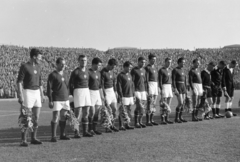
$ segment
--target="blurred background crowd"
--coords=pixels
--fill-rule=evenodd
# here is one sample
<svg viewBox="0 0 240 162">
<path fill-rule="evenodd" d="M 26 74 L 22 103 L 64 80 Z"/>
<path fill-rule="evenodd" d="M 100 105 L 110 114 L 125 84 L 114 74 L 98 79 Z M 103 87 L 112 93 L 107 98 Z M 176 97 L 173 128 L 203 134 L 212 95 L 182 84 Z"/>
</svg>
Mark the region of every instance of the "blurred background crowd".
<svg viewBox="0 0 240 162">
<path fill-rule="evenodd" d="M 143 56 L 147 59 L 147 56 L 152 53 L 157 55 L 157 65 L 158 69 L 163 66 L 165 57 L 169 57 L 172 58 L 173 62 L 172 68 L 176 67 L 177 63 L 177 59 L 181 57 L 186 57 L 186 62 L 185 71 L 187 71 L 191 68 L 193 59 L 198 58 L 201 60 L 201 70 L 203 70 L 210 61 L 219 62 L 220 60 L 224 60 L 227 63 L 235 59 L 239 64 L 240 56 L 240 48 L 228 48 L 206 49 L 197 49 L 193 51 L 180 49 L 148 49 L 126 48 L 118 48 L 110 49 L 106 51 L 100 51 L 95 49 L 87 48 L 89 49 L 81 48 L 66 48 L 44 47 L 35 47 L 43 51 L 43 60 L 41 65 L 42 69 L 42 79 L 44 88 L 46 91 L 46 84 L 48 75 L 54 70 L 55 61 L 57 57 L 61 57 L 65 58 L 67 65 L 66 71 L 70 75 L 71 71 L 77 67 L 78 65 L 77 59 L 80 54 L 85 54 L 88 58 L 88 64 L 90 68 L 92 58 L 97 57 L 101 58 L 103 62 L 104 67 L 110 58 L 115 58 L 118 60 L 119 64 L 115 71 L 117 74 L 121 71 L 123 62 L 129 60 L 135 65 L 136 65 L 138 57 Z M 5 45 L 0 45 L 0 98 L 16 98 L 16 81 L 21 64 L 26 62 L 30 59 L 29 51 L 32 47 L 28 48 L 19 46 Z M 236 69 L 235 84 L 236 89 L 240 89 L 240 73 L 238 73 L 238 68 Z"/>
</svg>

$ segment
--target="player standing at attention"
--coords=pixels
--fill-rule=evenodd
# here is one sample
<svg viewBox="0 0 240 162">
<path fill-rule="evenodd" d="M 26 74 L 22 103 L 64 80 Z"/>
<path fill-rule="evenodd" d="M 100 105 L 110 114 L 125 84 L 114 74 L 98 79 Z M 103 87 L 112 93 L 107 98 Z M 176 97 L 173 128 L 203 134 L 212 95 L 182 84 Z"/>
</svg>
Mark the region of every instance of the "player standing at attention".
<svg viewBox="0 0 240 162">
<path fill-rule="evenodd" d="M 120 103 L 121 105 L 119 109 L 120 127 L 119 129 L 121 130 L 130 129 L 134 129 L 134 127 L 130 126 L 131 118 L 131 106 L 134 105 L 134 95 L 135 97 L 134 90 L 134 83 L 132 82 L 132 78 L 130 73 L 132 69 L 133 66 L 131 62 L 130 61 L 126 61 L 123 65 L 123 70 L 117 77 L 117 90 L 119 97 Z M 124 126 L 123 124 L 124 122 Z"/>
<path fill-rule="evenodd" d="M 156 102 L 158 94 L 158 76 L 157 69 L 155 65 L 156 61 L 156 55 L 152 54 L 148 55 L 149 63 L 145 68 L 146 72 L 147 90 L 148 95 L 147 102 L 146 122 L 146 125 L 148 126 L 159 125 L 153 121 L 153 117 L 155 112 L 156 112 Z"/>
<path fill-rule="evenodd" d="M 92 105 L 91 102 L 90 94 L 89 89 L 89 74 L 87 68 L 86 70 L 87 62 L 87 57 L 84 55 L 80 55 L 78 59 L 79 63 L 79 67 L 74 70 L 71 74 L 70 78 L 69 83 L 70 94 L 73 95 L 74 99 L 74 107 L 75 105 L 74 111 L 76 118 L 80 119 L 81 111 L 82 109 L 82 121 L 83 137 L 90 137 L 94 136 L 92 134 L 88 132 L 89 120 L 88 122 L 89 111 L 89 107 Z M 75 130 L 75 133 L 74 138 L 81 138 L 80 134 L 78 130 Z"/>
<path fill-rule="evenodd" d="M 211 72 L 212 86 L 211 85 L 212 91 L 213 104 L 212 109 L 214 119 L 215 118 L 220 118 L 224 117 L 224 116 L 220 114 L 220 109 L 221 105 L 220 105 L 222 94 L 222 89 L 221 85 L 222 81 L 222 72 L 224 67 L 226 66 L 224 61 L 220 61 L 218 64 L 218 66 Z"/>
<path fill-rule="evenodd" d="M 186 76 L 184 72 L 183 68 L 185 64 L 185 58 L 181 57 L 182 58 L 179 58 L 177 62 L 178 64 L 178 66 L 172 70 L 172 82 L 173 90 L 176 96 L 177 96 L 178 104 L 176 108 L 175 124 L 176 123 L 178 123 L 187 122 L 187 121 L 183 119 L 182 114 L 184 110 L 184 102 L 186 95 L 187 91 L 186 86 Z"/>
<path fill-rule="evenodd" d="M 144 128 L 147 126 L 142 123 L 143 114 L 145 110 L 147 98 L 147 94 L 146 92 L 147 88 L 146 81 L 146 72 L 144 68 L 146 63 L 146 61 L 144 57 L 139 57 L 138 60 L 138 66 L 134 67 L 131 72 L 132 78 L 132 80 L 134 84 L 135 90 L 136 104 L 136 108 L 134 112 L 135 127 L 138 128 Z"/>
<path fill-rule="evenodd" d="M 230 64 L 226 66 L 223 70 L 222 81 L 222 85 L 224 93 L 224 95 L 226 98 L 226 107 L 225 112 L 230 111 L 232 111 L 232 104 L 234 97 L 234 75 L 235 69 L 238 65 L 239 64 L 235 61 L 237 60 L 232 60 Z M 237 114 L 233 113 L 233 116 L 237 116 Z"/>
<path fill-rule="evenodd" d="M 109 128 L 116 132 L 120 131 L 115 127 L 115 121 L 117 117 L 117 99 L 116 84 L 116 80 L 115 75 L 113 70 L 117 65 L 117 60 L 113 58 L 112 58 L 108 61 L 108 65 L 104 68 L 101 71 L 101 81 L 103 92 L 105 99 L 105 104 L 111 117 L 112 124 L 113 125 Z"/>
<path fill-rule="evenodd" d="M 45 97 L 43 91 L 41 76 L 41 69 L 40 65 L 39 65 L 42 59 L 42 54 L 39 49 L 33 48 L 30 52 L 30 60 L 26 63 L 21 65 L 20 70 L 18 74 L 17 84 L 18 88 L 18 98 L 19 103 L 31 112 L 32 112 L 33 131 L 31 134 L 31 144 L 42 144 L 42 142 L 36 138 L 37 134 L 38 127 L 38 123 L 40 112 L 42 106 L 42 102 L 46 101 L 45 100 Z M 28 146 L 27 139 L 27 131 L 23 131 L 21 135 L 22 135 L 22 140 L 20 146 Z"/>
<path fill-rule="evenodd" d="M 207 100 L 207 109 L 206 107 L 204 114 L 203 112 L 204 118 L 204 119 L 209 120 L 209 119 L 213 119 L 209 114 L 210 110 L 211 112 L 212 102 L 213 104 L 212 99 L 212 88 L 211 90 L 212 83 L 211 76 L 211 72 L 214 68 L 216 66 L 214 62 L 210 62 L 207 67 L 207 68 L 202 71 L 201 74 L 203 89 L 205 92 Z"/>
<path fill-rule="evenodd" d="M 200 60 L 196 59 L 194 59 L 193 62 L 193 67 L 190 69 L 189 74 L 189 84 L 192 91 L 192 104 L 193 108 L 192 117 L 192 121 L 196 122 L 203 119 L 198 119 L 198 109 L 197 109 L 199 104 L 200 104 L 201 97 L 203 94 L 203 88 L 202 81 L 199 68 L 200 64 Z"/>
<path fill-rule="evenodd" d="M 166 58 L 165 61 L 164 67 L 161 68 L 158 72 L 158 79 L 159 87 L 161 91 L 161 98 L 160 102 L 164 101 L 165 102 L 170 106 L 173 95 L 172 93 L 171 70 L 169 69 L 171 66 L 172 61 L 171 58 Z M 168 112 L 161 107 L 160 106 L 161 124 L 173 124 L 173 122 L 171 121 L 169 121 L 169 116 Z"/>
<path fill-rule="evenodd" d="M 89 119 L 89 132 L 93 134 L 94 135 L 101 135 L 102 133 L 96 130 L 96 127 L 98 122 L 99 110 L 102 105 L 102 100 L 103 96 L 101 86 L 101 75 L 99 71 L 102 65 L 102 63 L 101 59 L 97 58 L 93 58 L 92 62 L 92 66 L 89 70 L 89 87 L 90 91 L 91 103 L 92 104 L 90 108 Z"/>
<path fill-rule="evenodd" d="M 49 108 L 52 109 L 52 116 L 51 127 L 52 135 L 51 142 L 57 142 L 56 134 L 57 130 L 57 124 L 59 116 L 60 115 L 59 125 L 60 129 L 60 140 L 69 140 L 71 139 L 67 136 L 66 136 L 64 132 L 66 124 L 66 112 L 70 110 L 69 99 L 68 78 L 66 74 L 64 72 L 66 64 L 65 60 L 63 58 L 59 57 L 56 61 L 56 70 L 51 73 L 48 77 L 47 86 L 47 95 L 49 99 Z"/>
</svg>

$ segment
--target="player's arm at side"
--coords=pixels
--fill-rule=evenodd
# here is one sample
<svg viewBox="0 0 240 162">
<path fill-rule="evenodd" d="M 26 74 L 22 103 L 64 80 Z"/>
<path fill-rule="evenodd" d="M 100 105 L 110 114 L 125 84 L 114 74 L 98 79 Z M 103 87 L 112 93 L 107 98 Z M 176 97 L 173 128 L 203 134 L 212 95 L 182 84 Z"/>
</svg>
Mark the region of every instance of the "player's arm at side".
<svg viewBox="0 0 240 162">
<path fill-rule="evenodd" d="M 52 84 L 53 78 L 51 74 L 48 76 L 47 85 L 47 95 L 49 99 L 49 108 L 53 108 L 52 95 Z"/>
<path fill-rule="evenodd" d="M 24 65 L 21 65 L 18 75 L 17 82 L 17 91 L 18 101 L 21 105 L 23 102 L 23 88 L 22 84 L 25 76 L 25 70 Z"/>
<path fill-rule="evenodd" d="M 145 67 L 145 71 L 146 85 L 146 90 L 148 94 L 149 92 L 149 84 L 148 86 L 149 78 L 149 71 L 148 66 Z"/>
<path fill-rule="evenodd" d="M 117 99 L 120 99 L 121 102 L 123 96 L 122 89 L 122 83 L 121 72 L 117 77 L 117 81 L 116 88 L 118 95 L 119 98 Z"/>
<path fill-rule="evenodd" d="M 40 73 L 39 80 L 40 91 L 42 103 L 44 103 L 46 99 L 44 95 L 44 92 L 42 84 L 41 74 Z"/>
<path fill-rule="evenodd" d="M 172 71 L 172 83 L 173 91 L 176 93 L 174 94 L 178 94 L 178 92 L 176 86 L 176 71 L 174 68 Z"/>
<path fill-rule="evenodd" d="M 102 89 L 101 87 L 103 96 L 105 99 L 106 94 L 104 89 L 105 87 L 104 86 L 105 78 L 104 74 L 105 75 L 104 71 L 101 71 L 100 75 L 101 75 L 100 79 L 101 78 L 100 80 L 101 84 Z"/>
<path fill-rule="evenodd" d="M 75 69 L 74 72 L 73 70 L 70 76 L 69 83 L 69 87 L 68 85 L 69 89 L 69 94 L 73 96 L 74 86 L 75 73 Z"/>
<path fill-rule="evenodd" d="M 162 95 L 162 76 L 163 74 L 161 68 L 158 72 L 158 82 L 161 93 Z"/>
<path fill-rule="evenodd" d="M 189 81 L 189 85 L 192 90 L 193 90 L 193 74 L 191 70 L 190 69 L 188 76 L 189 76 L 189 80 L 187 81 Z M 194 94 L 194 91 L 193 92 Z"/>
</svg>

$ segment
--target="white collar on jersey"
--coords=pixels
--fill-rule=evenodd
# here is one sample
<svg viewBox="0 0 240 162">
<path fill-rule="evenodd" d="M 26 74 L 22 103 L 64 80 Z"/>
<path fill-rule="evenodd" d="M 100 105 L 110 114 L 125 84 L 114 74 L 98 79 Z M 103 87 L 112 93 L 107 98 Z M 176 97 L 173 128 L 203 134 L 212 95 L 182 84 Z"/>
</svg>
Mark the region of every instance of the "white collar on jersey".
<svg viewBox="0 0 240 162">
<path fill-rule="evenodd" d="M 210 74 L 210 70 L 209 72 L 206 68 L 204 70 L 209 74 Z"/>
</svg>

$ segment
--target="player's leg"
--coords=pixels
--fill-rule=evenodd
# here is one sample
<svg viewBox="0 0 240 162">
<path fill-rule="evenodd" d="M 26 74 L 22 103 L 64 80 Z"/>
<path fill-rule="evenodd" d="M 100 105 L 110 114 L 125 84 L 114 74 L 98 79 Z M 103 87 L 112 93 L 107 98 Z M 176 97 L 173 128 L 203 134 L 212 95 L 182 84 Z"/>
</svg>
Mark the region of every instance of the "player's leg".
<svg viewBox="0 0 240 162">
<path fill-rule="evenodd" d="M 153 117 L 154 119 L 154 115 L 156 111 L 156 105 L 157 99 L 157 95 L 153 95 L 153 102 L 151 103 L 152 105 L 150 116 L 150 121 L 152 125 L 157 126 L 158 125 L 155 121 L 154 123 Z"/>
<path fill-rule="evenodd" d="M 38 123 L 39 118 L 40 114 L 41 107 L 33 107 L 32 110 L 33 126 L 33 132 L 31 134 L 31 144 L 42 144 L 42 143 L 41 141 L 37 139 Z"/>
<path fill-rule="evenodd" d="M 57 127 L 58 123 L 57 125 L 59 116 L 60 113 L 59 110 L 54 110 L 52 113 L 51 129 L 52 134 L 51 141 L 52 142 L 57 142 Z"/>
<path fill-rule="evenodd" d="M 160 124 L 162 125 L 166 125 L 167 123 L 165 120 L 165 118 L 167 114 L 166 110 L 165 103 L 167 103 L 167 98 L 164 96 L 162 96 L 162 100 L 161 98 L 159 105 L 160 105 L 160 121 L 161 119 Z"/>
<path fill-rule="evenodd" d="M 147 98 L 147 102 L 146 113 L 146 126 L 153 126 L 153 125 L 150 120 L 151 108 L 152 103 L 154 99 L 153 100 L 153 95 L 151 95 L 149 94 Z"/>
<path fill-rule="evenodd" d="M 82 125 L 83 133 L 83 137 L 93 137 L 93 135 L 89 132 L 88 131 L 89 123 L 88 119 L 89 113 L 89 106 L 84 106 L 82 109 Z"/>
<path fill-rule="evenodd" d="M 175 123 L 182 123 L 180 119 L 179 120 L 180 109 L 182 105 L 183 101 L 182 100 L 184 99 L 180 98 L 183 96 L 179 94 L 177 95 L 176 95 L 178 103 L 177 107 L 176 108 L 175 121 Z"/>
<path fill-rule="evenodd" d="M 184 118 L 183 120 L 183 115 L 182 117 L 184 110 L 184 101 L 186 96 L 185 93 L 184 94 L 180 94 L 180 106 L 181 104 L 180 109 L 179 118 L 181 122 L 187 122 Z"/>
<path fill-rule="evenodd" d="M 221 96 L 223 95 L 221 95 L 217 97 L 216 100 L 216 115 L 217 113 L 218 117 L 222 118 L 225 116 L 221 114 L 220 113 L 221 103 L 220 105 L 221 101 Z M 221 93 L 222 93 L 222 92 L 221 91 Z"/>
<path fill-rule="evenodd" d="M 110 104 L 110 108 L 112 109 L 112 115 L 113 117 L 112 122 L 112 126 L 110 127 L 113 131 L 118 132 L 119 131 L 115 126 L 115 121 L 117 118 L 117 100 L 113 99 L 115 100 Z"/>
<path fill-rule="evenodd" d="M 129 105 L 125 105 L 127 113 L 129 119 L 127 123 L 125 124 L 125 128 L 128 129 L 134 129 L 134 127 L 130 125 L 131 121 L 131 115 L 132 117 L 131 110 L 131 104 L 127 104 Z"/>
<path fill-rule="evenodd" d="M 96 135 L 100 135 L 103 134 L 99 131 L 97 131 L 97 127 L 99 115 L 100 110 L 101 106 L 99 105 L 95 105 L 94 109 L 95 108 L 94 118 L 93 116 L 93 122 L 92 129 Z"/>
<path fill-rule="evenodd" d="M 141 101 L 139 97 L 136 97 L 136 106 L 134 112 L 134 122 L 135 128 L 142 128 L 139 122 L 139 118 L 141 111 Z"/>
<path fill-rule="evenodd" d="M 165 122 L 167 122 L 169 124 L 173 124 L 173 122 L 169 120 L 169 116 L 170 114 L 168 111 L 165 117 Z M 173 96 L 167 98 L 167 103 L 171 109 L 170 104 L 171 106 L 172 97 Z"/>
<path fill-rule="evenodd" d="M 213 101 L 211 96 L 210 98 L 208 95 L 206 102 L 206 105 L 205 114 L 204 118 L 208 120 L 211 119 L 213 119 L 209 114 L 212 109 L 212 105 Z"/>
<path fill-rule="evenodd" d="M 198 96 L 196 92 L 192 94 L 192 103 L 193 109 L 192 116 L 192 120 L 193 122 L 197 122 L 198 120 L 196 117 L 196 113 L 198 101 L 199 96 Z"/>
<path fill-rule="evenodd" d="M 74 111 L 75 116 L 78 120 L 80 124 L 81 109 L 83 108 L 79 107 L 75 107 L 74 110 Z M 79 130 L 80 129 L 74 131 L 74 138 L 81 138 Z M 74 104 L 75 106 L 75 103 Z"/>
<path fill-rule="evenodd" d="M 70 112 L 70 108 L 69 101 L 68 101 L 64 104 L 64 108 L 60 110 L 60 118 L 59 122 L 60 132 L 60 140 L 70 140 L 70 138 L 65 134 L 66 120 L 66 116 L 68 113 L 69 110 Z"/>
<path fill-rule="evenodd" d="M 96 135 L 95 134 L 93 130 L 93 120 L 95 113 L 95 105 L 93 105 L 89 107 L 89 114 L 88 118 L 89 126 L 89 131 L 88 129 L 89 133 L 91 133 L 92 135 Z"/>
</svg>

